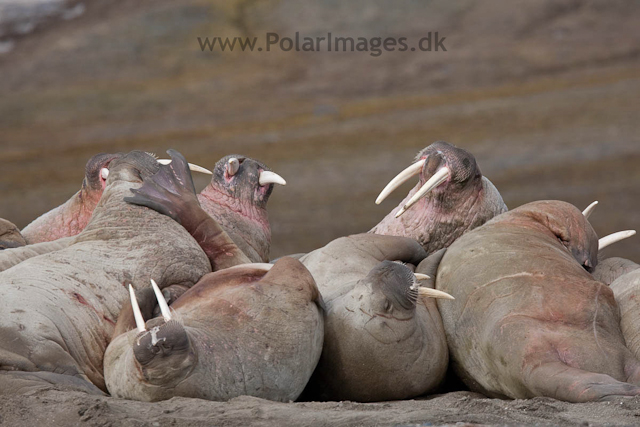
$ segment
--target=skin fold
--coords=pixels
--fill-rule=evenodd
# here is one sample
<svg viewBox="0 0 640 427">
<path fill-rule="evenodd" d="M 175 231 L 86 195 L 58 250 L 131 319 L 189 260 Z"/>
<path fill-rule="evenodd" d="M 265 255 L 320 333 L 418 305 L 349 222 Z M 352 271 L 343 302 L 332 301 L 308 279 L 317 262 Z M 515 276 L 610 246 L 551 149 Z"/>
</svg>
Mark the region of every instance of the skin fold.
<svg viewBox="0 0 640 427">
<path fill-rule="evenodd" d="M 610 399 L 615 397 L 640 395 L 640 363 L 626 347 L 620 326 L 620 317 L 612 290 L 589 274 L 597 265 L 598 240 L 594 230 L 578 209 L 564 202 L 543 201 L 528 204 L 497 217 L 478 229 L 468 232 L 450 246 L 440 265 L 436 280 L 437 288 L 454 296 L 457 300 L 438 303 L 448 342 L 454 370 L 471 389 L 493 397 L 526 398 L 545 396 L 571 402 L 584 402 Z"/>
<path fill-rule="evenodd" d="M 137 331 L 130 304 L 124 311 L 117 325 L 116 334 L 105 355 L 105 376 L 108 389 L 112 396 L 143 401 L 158 401 L 180 396 L 222 401 L 244 395 L 285 402 L 297 399 L 315 368 L 322 348 L 323 330 L 320 295 L 312 277 L 299 261 L 285 257 L 276 262 L 269 272 L 249 264 L 209 274 L 175 301 L 171 306 L 172 319 L 168 320 L 158 317 L 146 321 L 146 332 Z M 156 297 L 148 291 L 138 292 L 143 318 L 150 319 Z"/>
<path fill-rule="evenodd" d="M 636 358 L 640 358 L 640 328 L 638 322 L 640 315 L 640 265 L 628 260 L 620 258 L 610 258 L 603 261 L 607 268 L 600 272 L 600 276 L 607 276 L 611 281 L 610 287 L 613 291 L 616 301 L 619 306 L 621 318 L 620 323 L 622 331 L 624 337 L 628 348 L 634 354 Z"/>
<path fill-rule="evenodd" d="M 103 375 L 103 354 L 115 329 L 115 323 L 123 303 L 128 299 L 127 285 L 132 284 L 136 288 L 147 287 L 151 277 L 162 288 L 176 285 L 190 287 L 211 270 L 209 260 L 191 236 L 175 221 L 150 209 L 126 203 L 123 198 L 134 196 L 130 189 L 141 186 L 143 178 L 156 173 L 160 165 L 146 153 L 134 151 L 113 161 L 103 194 L 90 221 L 83 231 L 66 243 L 66 247 L 27 259 L 0 274 L 0 394 L 26 392 L 35 387 L 67 387 L 99 393 L 106 390 Z"/>
<path fill-rule="evenodd" d="M 411 269 L 395 260 L 416 265 L 427 255 L 418 243 L 408 238 L 362 234 L 337 239 L 325 246 L 301 257 L 301 261 L 313 275 L 325 302 L 325 343 L 320 361 L 304 395 L 304 399 L 335 400 L 349 400 L 365 402 L 412 398 L 434 389 L 443 379 L 447 368 L 448 354 L 441 320 L 435 302 L 431 299 L 418 296 L 417 290 L 412 293 L 409 288 L 414 282 L 414 275 Z M 419 266 L 421 271 L 437 269 L 439 258 Z"/>
<path fill-rule="evenodd" d="M 473 155 L 444 141 L 437 141 L 419 152 L 414 161 L 426 159 L 419 176 L 419 183 L 412 189 L 404 200 L 370 231 L 370 233 L 407 237 L 417 240 L 428 254 L 449 246 L 464 233 L 477 227 L 507 210 L 500 194 L 491 182 L 483 176 Z M 447 180 L 427 194 L 398 218 L 394 217 L 398 212 L 435 172 L 446 166 L 451 170 L 451 175 Z"/>
<path fill-rule="evenodd" d="M 40 216 L 22 230 L 22 234 L 28 243 L 32 244 L 50 241 L 79 234 L 88 224 L 105 188 L 106 180 L 101 174 L 102 168 L 108 168 L 112 161 L 122 157 L 123 153 L 113 154 L 100 153 L 92 157 L 87 163 L 85 169 L 85 176 L 81 189 L 62 205 Z"/>
</svg>

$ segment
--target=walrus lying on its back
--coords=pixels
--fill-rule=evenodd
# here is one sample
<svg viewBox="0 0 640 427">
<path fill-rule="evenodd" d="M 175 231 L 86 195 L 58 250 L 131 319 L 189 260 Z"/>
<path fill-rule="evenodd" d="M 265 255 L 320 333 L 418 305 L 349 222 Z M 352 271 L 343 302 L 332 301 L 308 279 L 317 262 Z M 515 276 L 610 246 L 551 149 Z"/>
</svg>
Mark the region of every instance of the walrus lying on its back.
<svg viewBox="0 0 640 427">
<path fill-rule="evenodd" d="M 128 306 L 119 319 L 116 334 L 105 355 L 105 377 L 108 390 L 115 397 L 146 401 L 158 401 L 180 396 L 223 401 L 242 395 L 246 395 L 285 402 L 297 399 L 315 368 L 322 348 L 323 326 L 319 292 L 312 277 L 299 261 L 285 257 L 274 264 L 245 264 L 206 275 L 168 308 L 159 290 L 157 296 L 164 317 L 142 320 L 152 316 L 154 295 L 150 292 L 141 293 L 142 312 L 137 319 L 134 313 L 137 303 Z"/>
<path fill-rule="evenodd" d="M 565 202 L 543 201 L 528 204 L 496 217 L 483 226 L 464 235 L 450 246 L 439 267 L 436 283 L 438 289 L 452 294 L 457 300 L 438 304 L 449 344 L 454 369 L 471 389 L 495 397 L 526 398 L 545 396 L 572 402 L 588 402 L 620 396 L 640 396 L 640 363 L 626 347 L 620 327 L 620 317 L 612 290 L 588 274 L 597 264 L 598 240 L 594 230 L 579 210 Z"/>
</svg>

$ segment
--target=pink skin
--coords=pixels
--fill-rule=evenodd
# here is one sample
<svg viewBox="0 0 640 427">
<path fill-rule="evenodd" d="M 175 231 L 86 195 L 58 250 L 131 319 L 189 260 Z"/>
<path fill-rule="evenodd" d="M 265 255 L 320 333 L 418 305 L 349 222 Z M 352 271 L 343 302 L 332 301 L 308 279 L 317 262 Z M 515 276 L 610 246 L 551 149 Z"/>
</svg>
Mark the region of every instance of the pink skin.
<svg viewBox="0 0 640 427">
<path fill-rule="evenodd" d="M 273 188 L 273 184 L 262 186 L 258 183 L 259 173 L 269 168 L 254 160 L 238 155 L 224 157 L 216 163 L 211 183 L 197 196 L 202 208 L 225 230 L 240 249 L 254 262 L 265 262 L 269 260 L 271 233 L 266 206 L 269 197 Z M 231 177 L 228 173 L 226 167 L 227 162 L 232 156 L 241 160 L 240 167 L 237 173 Z"/>
<path fill-rule="evenodd" d="M 88 161 L 86 167 L 86 174 L 81 189 L 66 202 L 58 207 L 44 214 L 25 227 L 22 231 L 23 236 L 29 244 L 53 241 L 62 238 L 77 235 L 84 229 L 90 220 L 94 210 L 100 200 L 105 187 L 105 180 L 101 175 L 101 170 L 106 167 L 116 158 L 122 155 L 98 154 Z"/>
<path fill-rule="evenodd" d="M 407 237 L 417 240 L 429 254 L 450 245 L 465 232 L 477 227 L 494 217 L 508 210 L 498 192 L 490 181 L 483 176 L 472 155 L 445 142 L 439 141 L 422 150 L 414 161 L 427 159 L 419 176 L 419 183 L 412 189 L 404 200 L 370 231 L 371 233 Z M 396 214 L 435 172 L 445 165 L 452 171 L 452 176 L 417 202 L 400 217 L 395 219 Z"/>
</svg>

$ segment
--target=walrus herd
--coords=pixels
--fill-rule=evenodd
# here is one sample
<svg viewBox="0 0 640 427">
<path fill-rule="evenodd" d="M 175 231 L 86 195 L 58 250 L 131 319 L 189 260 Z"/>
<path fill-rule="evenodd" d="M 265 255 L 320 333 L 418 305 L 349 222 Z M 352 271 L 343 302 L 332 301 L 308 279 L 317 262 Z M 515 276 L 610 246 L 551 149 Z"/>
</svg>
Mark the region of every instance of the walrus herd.
<svg viewBox="0 0 640 427">
<path fill-rule="evenodd" d="M 412 164 L 390 181 L 375 202 L 380 203 L 402 184 L 417 177 L 418 183 L 400 204 L 367 233 L 341 237 L 311 252 L 270 260 L 271 232 L 266 205 L 275 185 L 285 185 L 287 181 L 260 162 L 241 155 L 224 156 L 210 171 L 189 162 L 174 149 L 165 160 L 141 151 L 96 155 L 88 161 L 82 188 L 65 203 L 38 218 L 22 230 L 0 218 L 0 394 L 22 394 L 38 389 L 55 388 L 143 401 L 159 401 L 178 396 L 225 401 L 243 394 L 281 402 L 299 400 L 348 400 L 367 402 L 414 398 L 443 390 L 448 379 L 458 377 L 469 389 L 492 397 L 517 399 L 545 396 L 576 403 L 640 396 L 640 265 L 621 258 L 602 259 L 602 248 L 636 233 L 630 230 L 599 239 L 588 220 L 596 203 L 582 211 L 563 201 L 537 201 L 509 211 L 496 187 L 482 174 L 473 154 L 440 140 L 421 150 Z M 190 170 L 211 174 L 211 183 L 196 194 Z"/>
</svg>

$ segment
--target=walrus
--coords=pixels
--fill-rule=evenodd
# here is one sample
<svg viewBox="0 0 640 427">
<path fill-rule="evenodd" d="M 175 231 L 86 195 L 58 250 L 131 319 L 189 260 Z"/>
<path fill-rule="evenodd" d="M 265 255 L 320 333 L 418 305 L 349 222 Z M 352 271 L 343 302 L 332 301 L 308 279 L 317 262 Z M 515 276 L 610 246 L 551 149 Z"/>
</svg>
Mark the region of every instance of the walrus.
<svg viewBox="0 0 640 427">
<path fill-rule="evenodd" d="M 304 395 L 304 399 L 323 400 L 349 400 L 365 402 L 411 398 L 432 390 L 440 384 L 447 370 L 448 354 L 442 323 L 436 305 L 430 297 L 450 297 L 445 294 L 418 285 L 418 277 L 425 278 L 397 260 L 416 265 L 427 255 L 415 240 L 403 237 L 362 234 L 336 239 L 325 246 L 301 257 L 301 261 L 309 270 L 315 279 L 325 302 L 325 341 L 320 361 Z M 443 253 L 435 253 L 432 259 L 423 261 L 416 271 L 431 273 L 434 278 L 438 262 Z"/>
<path fill-rule="evenodd" d="M 248 264 L 226 269 L 207 275 L 168 307 L 157 287 L 156 293 L 162 316 L 151 319 L 153 292 L 147 292 L 138 311 L 135 297 L 117 322 L 116 335 L 105 353 L 105 377 L 108 390 L 115 397 L 146 401 L 158 401 L 180 396 L 223 401 L 242 395 L 247 395 L 282 402 L 296 400 L 304 388 L 316 365 L 322 349 L 323 329 L 320 294 L 311 275 L 299 261 L 284 257 L 274 264 Z"/>
<path fill-rule="evenodd" d="M 87 162 L 85 168 L 85 175 L 80 190 L 74 194 L 71 198 L 61 205 L 40 216 L 29 224 L 21 232 L 28 244 L 33 244 L 52 241 L 66 237 L 74 236 L 80 233 L 90 221 L 93 212 L 102 196 L 110 170 L 110 164 L 115 160 L 122 157 L 125 153 L 99 153 L 90 158 Z M 211 174 L 211 171 L 194 164 L 189 164 L 190 170 Z M 165 159 L 158 159 L 159 164 L 167 164 L 171 160 Z M 155 154 L 149 153 L 148 154 L 155 158 Z"/>
<path fill-rule="evenodd" d="M 203 189 L 198 196 L 201 207 L 224 229 L 235 243 L 247 256 L 253 262 L 268 262 L 271 239 L 271 231 L 266 206 L 273 189 L 274 184 L 286 185 L 286 181 L 262 163 L 242 155 L 228 155 L 219 160 L 214 167 L 212 179 L 208 186 Z"/>
<path fill-rule="evenodd" d="M 134 151 L 113 160 L 103 194 L 87 226 L 64 248 L 28 259 L 0 273 L 0 393 L 16 393 L 51 384 L 99 393 L 106 390 L 102 365 L 104 352 L 114 331 L 114 326 L 122 304 L 128 299 L 127 285 L 132 284 L 135 289 L 148 286 L 148 278 L 153 278 L 161 288 L 177 285 L 189 288 L 211 269 L 211 262 L 195 240 L 175 221 L 150 209 L 127 203 L 122 199 L 133 195 L 130 189 L 141 185 L 143 178 L 156 173 L 163 168 L 177 168 L 182 170 L 181 180 L 190 179 L 184 158 L 174 159 L 171 166 L 162 166 L 151 156 L 143 152 Z M 224 232 L 219 230 L 218 237 L 225 237 Z"/>
<path fill-rule="evenodd" d="M 110 154 L 106 153 L 100 153 L 90 158 L 87 162 L 85 168 L 85 176 L 82 183 L 81 189 L 63 204 L 42 215 L 23 228 L 22 234 L 29 244 L 52 241 L 65 237 L 74 236 L 80 233 L 86 226 L 91 218 L 92 214 L 100 199 L 104 190 L 109 173 L 109 166 L 113 160 L 123 157 L 123 153 Z"/>
<path fill-rule="evenodd" d="M 20 231 L 16 225 L 7 220 L 0 218 L 0 251 L 9 248 L 14 248 L 23 246 L 27 244 L 26 241 L 20 232 Z"/>
<path fill-rule="evenodd" d="M 640 395 L 640 363 L 626 347 L 620 324 L 620 317 L 612 290 L 589 273 L 596 267 L 599 242 L 595 232 L 583 214 L 570 204 L 558 201 L 542 201 L 527 204 L 497 217 L 482 226 L 463 235 L 449 247 L 440 264 L 436 280 L 437 289 L 452 294 L 456 299 L 438 305 L 443 321 L 454 370 L 471 389 L 492 397 L 523 398 L 546 396 L 570 402 L 584 402 L 608 399 L 614 397 Z"/>
<path fill-rule="evenodd" d="M 416 157 L 415 162 L 390 181 L 377 198 L 376 204 L 380 204 L 392 192 L 415 175 L 419 175 L 419 182 L 409 193 L 404 200 L 370 231 L 370 233 L 408 237 L 415 239 L 420 243 L 428 254 L 447 247 L 464 233 L 477 227 L 496 216 L 508 210 L 498 191 L 488 178 L 483 176 L 473 155 L 444 141 L 437 141 L 420 151 Z"/>
</svg>

